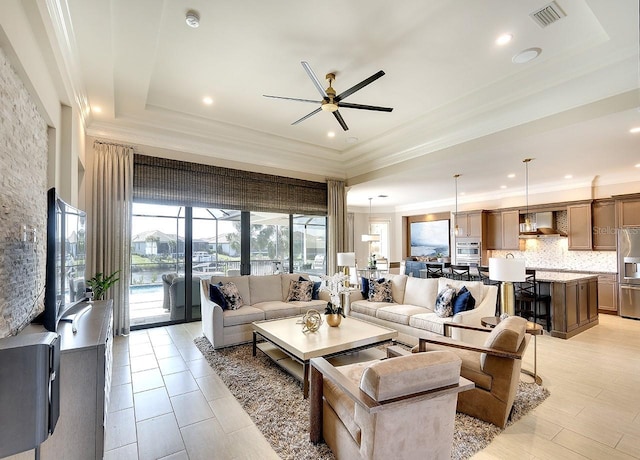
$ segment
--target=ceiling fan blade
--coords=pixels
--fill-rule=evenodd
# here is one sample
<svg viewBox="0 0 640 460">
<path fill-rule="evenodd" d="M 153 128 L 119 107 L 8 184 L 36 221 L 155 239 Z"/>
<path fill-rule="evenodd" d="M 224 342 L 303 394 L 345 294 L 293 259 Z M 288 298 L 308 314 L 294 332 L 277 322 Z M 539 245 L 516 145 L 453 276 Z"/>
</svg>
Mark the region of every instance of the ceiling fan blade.
<svg viewBox="0 0 640 460">
<path fill-rule="evenodd" d="M 394 108 L 375 106 L 358 104 L 346 103 L 340 103 L 339 106 L 341 108 L 348 108 L 368 110 L 388 112 L 391 112 Z"/>
<path fill-rule="evenodd" d="M 318 101 L 306 99 L 296 98 L 286 97 L 267 95 L 263 95 L 263 97 L 280 99 L 296 101 L 301 102 L 314 103 L 319 104 L 323 101 Z"/>
<path fill-rule="evenodd" d="M 336 111 L 332 112 L 335 117 L 343 129 L 344 131 L 348 131 L 348 129 L 349 129 L 341 115 L 337 109 Z"/>
<path fill-rule="evenodd" d="M 314 85 L 319 92 L 323 99 L 328 96 L 327 95 L 325 91 L 320 82 L 308 63 L 306 61 L 302 61 L 301 63 L 303 67 L 314 84 Z"/>
<path fill-rule="evenodd" d="M 363 88 L 384 75 L 386 75 L 384 71 L 380 70 L 380 71 L 366 79 L 343 92 L 337 96 L 336 96 L 335 100 L 339 101 L 349 96 L 355 92 Z"/>
<path fill-rule="evenodd" d="M 292 125 L 295 125 L 303 121 L 321 111 L 322 110 L 320 107 L 316 109 L 303 117 L 293 122 Z"/>
</svg>

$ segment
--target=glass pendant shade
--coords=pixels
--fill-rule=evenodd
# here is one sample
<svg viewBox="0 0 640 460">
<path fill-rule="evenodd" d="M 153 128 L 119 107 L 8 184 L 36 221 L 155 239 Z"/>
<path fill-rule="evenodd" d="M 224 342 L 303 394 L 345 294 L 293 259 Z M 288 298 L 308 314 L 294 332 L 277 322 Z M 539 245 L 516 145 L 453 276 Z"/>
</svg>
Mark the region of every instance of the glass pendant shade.
<svg viewBox="0 0 640 460">
<path fill-rule="evenodd" d="M 380 235 L 378 234 L 368 233 L 366 234 L 362 234 L 361 237 L 361 241 L 364 242 L 376 242 L 380 241 Z M 371 209 L 372 199 L 374 198 L 369 198 L 369 211 L 368 226 L 370 226 L 371 216 Z"/>
</svg>

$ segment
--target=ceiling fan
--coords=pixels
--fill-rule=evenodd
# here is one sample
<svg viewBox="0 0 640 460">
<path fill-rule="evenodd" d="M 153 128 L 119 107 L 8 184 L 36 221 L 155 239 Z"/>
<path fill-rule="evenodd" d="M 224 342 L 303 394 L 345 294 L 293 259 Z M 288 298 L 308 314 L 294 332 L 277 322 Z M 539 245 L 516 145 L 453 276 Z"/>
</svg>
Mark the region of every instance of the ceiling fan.
<svg viewBox="0 0 640 460">
<path fill-rule="evenodd" d="M 262 95 L 265 97 L 310 103 L 321 104 L 318 108 L 292 123 L 293 126 L 303 121 L 321 111 L 327 111 L 332 113 L 345 132 L 349 129 L 347 125 L 339 112 L 339 108 L 347 108 L 376 111 L 391 112 L 394 108 L 348 103 L 341 101 L 386 74 L 381 70 L 347 90 L 339 94 L 333 89 L 332 84 L 335 79 L 335 73 L 326 74 L 326 78 L 329 82 L 329 86 L 325 91 L 310 66 L 306 61 L 300 62 L 323 99 L 315 100 L 266 95 Z"/>
</svg>

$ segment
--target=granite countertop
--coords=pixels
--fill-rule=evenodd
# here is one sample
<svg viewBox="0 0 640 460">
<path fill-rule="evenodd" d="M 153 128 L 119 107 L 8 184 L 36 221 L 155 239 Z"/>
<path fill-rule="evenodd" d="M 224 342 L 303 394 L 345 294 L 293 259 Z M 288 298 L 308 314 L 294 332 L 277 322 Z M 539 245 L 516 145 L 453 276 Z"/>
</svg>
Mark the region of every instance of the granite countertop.
<svg viewBox="0 0 640 460">
<path fill-rule="evenodd" d="M 528 269 L 533 269 L 540 272 L 566 273 L 581 274 L 594 274 L 599 275 L 597 274 L 608 275 L 617 275 L 617 271 L 609 271 L 587 270 L 579 270 L 567 269 L 555 268 L 535 267 L 531 267 L 527 266 Z"/>
<path fill-rule="evenodd" d="M 597 274 L 582 273 L 570 272 L 560 272 L 540 271 L 536 271 L 536 281 L 549 282 L 567 282 L 592 278 L 597 278 Z"/>
</svg>

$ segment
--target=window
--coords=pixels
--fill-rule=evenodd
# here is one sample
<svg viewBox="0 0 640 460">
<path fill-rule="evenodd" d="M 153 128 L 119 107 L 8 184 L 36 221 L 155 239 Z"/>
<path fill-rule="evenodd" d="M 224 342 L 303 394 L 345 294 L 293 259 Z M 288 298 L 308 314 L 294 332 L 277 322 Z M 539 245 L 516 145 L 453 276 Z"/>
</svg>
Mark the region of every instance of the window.
<svg viewBox="0 0 640 460">
<path fill-rule="evenodd" d="M 203 207 L 191 207 L 138 203 L 134 203 L 132 215 L 132 243 L 130 294 L 130 320 L 133 328 L 172 322 L 197 320 L 201 318 L 199 280 L 213 276 L 237 276 L 243 273 L 262 275 L 285 272 L 326 273 L 326 217 L 259 212 L 254 213 Z M 248 242 L 248 249 L 241 247 L 244 241 Z M 192 289 L 184 289 L 188 283 Z"/>
<path fill-rule="evenodd" d="M 293 215 L 293 248 L 294 272 L 301 272 L 319 275 L 320 274 L 326 274 L 326 244 L 327 238 L 326 231 L 326 217 L 321 216 Z"/>
<path fill-rule="evenodd" d="M 369 227 L 370 234 L 380 234 L 380 240 L 370 242 L 370 253 L 375 254 L 377 258 L 384 258 L 388 260 L 390 258 L 389 243 L 389 235 L 390 221 L 371 221 Z"/>
<path fill-rule="evenodd" d="M 286 272 L 289 272 L 290 235 L 289 226 L 289 214 L 263 213 L 250 213 L 250 253 L 251 275 L 263 275 Z"/>
</svg>

